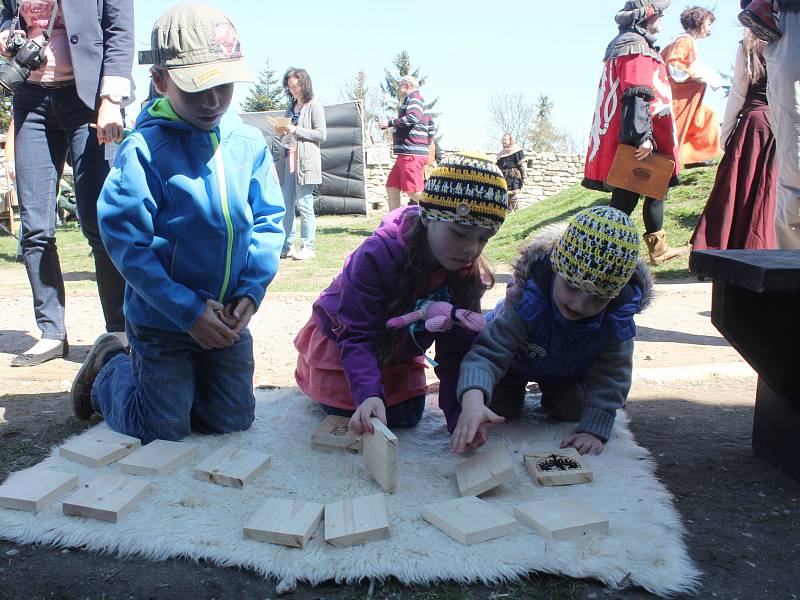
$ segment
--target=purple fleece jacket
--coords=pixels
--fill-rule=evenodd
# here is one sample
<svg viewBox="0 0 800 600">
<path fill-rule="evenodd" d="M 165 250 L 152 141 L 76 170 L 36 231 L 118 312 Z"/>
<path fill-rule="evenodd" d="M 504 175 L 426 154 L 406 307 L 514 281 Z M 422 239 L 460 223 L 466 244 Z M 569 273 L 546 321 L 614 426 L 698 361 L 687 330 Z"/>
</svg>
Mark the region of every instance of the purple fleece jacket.
<svg viewBox="0 0 800 600">
<path fill-rule="evenodd" d="M 378 228 L 346 259 L 343 270 L 313 304 L 313 314 L 315 323 L 325 335 L 336 342 L 341 354 L 341 361 L 347 378 L 354 403 L 358 406 L 367 398 L 372 396 L 385 397 L 381 382 L 380 367 L 376 352 L 386 331 L 386 319 L 396 316 L 384 313 L 386 305 L 399 294 L 398 274 L 405 259 L 407 250 L 401 236 L 404 231 L 404 215 L 420 210 L 416 205 L 398 208 L 386 215 Z M 417 346 L 408 335 L 402 336 L 391 360 L 396 363 L 409 361 L 422 356 L 424 350 L 436 342 L 435 359 L 438 364 L 435 371 L 440 381 L 439 406 L 444 411 L 449 432 L 455 427 L 461 409 L 455 397 L 460 363 L 476 335 L 461 327 L 455 327 L 449 331 L 434 334 L 427 331 L 416 333 Z"/>
</svg>

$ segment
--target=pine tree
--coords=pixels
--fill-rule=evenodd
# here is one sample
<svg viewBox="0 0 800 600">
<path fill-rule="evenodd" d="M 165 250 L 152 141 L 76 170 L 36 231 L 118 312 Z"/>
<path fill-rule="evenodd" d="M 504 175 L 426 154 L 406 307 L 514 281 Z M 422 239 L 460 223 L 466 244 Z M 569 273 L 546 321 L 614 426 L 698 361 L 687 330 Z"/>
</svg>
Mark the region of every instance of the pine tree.
<svg viewBox="0 0 800 600">
<path fill-rule="evenodd" d="M 241 105 L 242 112 L 256 112 L 282 109 L 286 105 L 286 100 L 283 89 L 279 80 L 276 76 L 276 71 L 271 68 L 271 64 L 268 56 L 264 62 L 264 66 L 259 73 L 257 81 L 251 88 L 248 96 Z"/>
<path fill-rule="evenodd" d="M 392 73 L 389 69 L 384 69 L 385 73 L 384 82 L 381 83 L 381 89 L 387 98 L 385 105 L 386 111 L 391 115 L 396 114 L 401 104 L 399 88 L 399 79 L 404 76 L 409 74 L 413 76 L 419 81 L 420 87 L 426 82 L 426 76 L 420 75 L 420 67 L 412 68 L 412 62 L 409 53 L 404 50 L 397 54 L 393 60 L 392 64 L 396 70 L 396 75 Z M 430 112 L 437 102 L 438 98 L 425 105 L 425 109 Z M 436 117 L 440 113 L 431 113 L 431 116 Z"/>
<path fill-rule="evenodd" d="M 536 115 L 526 136 L 530 150 L 534 152 L 568 152 L 573 151 L 574 143 L 568 133 L 556 127 L 552 120 L 553 103 L 547 95 L 541 94 L 537 100 L 536 109 Z"/>
</svg>

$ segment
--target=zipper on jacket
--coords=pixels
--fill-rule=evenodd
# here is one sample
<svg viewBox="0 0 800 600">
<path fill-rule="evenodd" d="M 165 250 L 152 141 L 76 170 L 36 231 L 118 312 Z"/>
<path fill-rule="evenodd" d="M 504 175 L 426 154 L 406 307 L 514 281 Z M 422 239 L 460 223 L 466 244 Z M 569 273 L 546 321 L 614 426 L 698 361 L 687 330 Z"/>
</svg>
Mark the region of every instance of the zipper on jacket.
<svg viewBox="0 0 800 600">
<path fill-rule="evenodd" d="M 214 151 L 214 159 L 217 172 L 217 178 L 220 195 L 220 201 L 226 227 L 226 237 L 227 245 L 226 249 L 225 270 L 223 282 L 218 298 L 218 302 L 223 303 L 230 280 L 234 232 L 230 214 L 226 183 L 226 175 L 219 138 L 217 133 L 213 131 L 209 133 Z"/>
</svg>

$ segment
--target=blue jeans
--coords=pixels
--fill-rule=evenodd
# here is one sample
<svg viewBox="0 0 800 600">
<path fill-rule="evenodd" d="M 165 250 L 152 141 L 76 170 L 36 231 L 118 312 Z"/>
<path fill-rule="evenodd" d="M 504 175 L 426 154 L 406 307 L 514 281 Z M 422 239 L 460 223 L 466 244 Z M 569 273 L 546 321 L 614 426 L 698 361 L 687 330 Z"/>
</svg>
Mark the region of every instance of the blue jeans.
<svg viewBox="0 0 800 600">
<path fill-rule="evenodd" d="M 281 253 L 286 253 L 293 245 L 295 237 L 295 206 L 299 208 L 301 222 L 300 233 L 300 245 L 311 250 L 315 250 L 315 235 L 316 231 L 313 192 L 314 184 L 296 185 L 296 174 L 289 172 L 289 161 L 286 159 L 282 185 L 282 189 L 286 210 L 283 223 L 286 236 Z"/>
<path fill-rule="evenodd" d="M 112 430 L 139 438 L 145 443 L 158 439 L 177 441 L 195 431 L 202 433 L 226 433 L 248 429 L 254 420 L 255 404 L 253 389 L 254 362 L 252 337 L 246 328 L 242 333 L 239 341 L 232 346 L 220 349 L 204 350 L 186 333 L 142 327 L 128 323 L 128 336 L 131 348 L 131 356 L 121 353 L 111 358 L 101 370 L 94 382 L 91 397 L 93 408 L 102 415 Z"/>
<path fill-rule="evenodd" d="M 125 282 L 111 261 L 100 238 L 97 217 L 97 200 L 109 169 L 103 150 L 89 124 L 96 121 L 96 113 L 80 101 L 74 86 L 47 89 L 31 84 L 24 84 L 13 97 L 16 179 L 22 228 L 22 253 L 32 291 L 35 317 L 44 339 L 66 339 L 64 319 L 65 293 L 55 236 L 58 185 L 68 150 L 72 159 L 78 214 L 82 231 L 90 245 L 94 258 L 97 283 L 107 331 L 124 331 L 123 305 Z"/>
<path fill-rule="evenodd" d="M 410 428 L 416 426 L 420 420 L 424 411 L 425 403 L 425 396 L 421 395 L 407 400 L 391 406 L 386 407 L 387 421 L 388 428 Z M 319 405 L 326 414 L 331 415 L 350 417 L 354 411 L 334 407 L 320 403 Z"/>
</svg>

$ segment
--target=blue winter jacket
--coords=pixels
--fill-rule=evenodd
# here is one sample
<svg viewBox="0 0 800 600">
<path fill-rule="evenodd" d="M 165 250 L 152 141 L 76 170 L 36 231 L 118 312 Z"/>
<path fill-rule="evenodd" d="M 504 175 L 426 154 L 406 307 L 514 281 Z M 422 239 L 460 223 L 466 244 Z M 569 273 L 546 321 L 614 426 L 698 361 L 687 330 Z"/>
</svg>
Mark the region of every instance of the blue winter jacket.
<svg viewBox="0 0 800 600">
<path fill-rule="evenodd" d="M 250 297 L 257 310 L 278 267 L 280 250 L 284 236 L 282 221 L 285 210 L 282 195 L 270 153 L 259 130 L 243 124 L 237 115 L 226 113 L 214 131 L 202 131 L 179 118 L 165 97 L 151 102 L 140 114 L 135 131 L 123 143 L 98 200 L 98 219 L 103 241 L 113 261 L 126 280 L 125 315 L 132 324 L 173 331 L 188 331 L 201 315 L 208 298 L 225 304 L 237 298 Z"/>
</svg>

